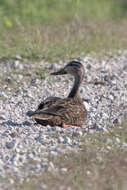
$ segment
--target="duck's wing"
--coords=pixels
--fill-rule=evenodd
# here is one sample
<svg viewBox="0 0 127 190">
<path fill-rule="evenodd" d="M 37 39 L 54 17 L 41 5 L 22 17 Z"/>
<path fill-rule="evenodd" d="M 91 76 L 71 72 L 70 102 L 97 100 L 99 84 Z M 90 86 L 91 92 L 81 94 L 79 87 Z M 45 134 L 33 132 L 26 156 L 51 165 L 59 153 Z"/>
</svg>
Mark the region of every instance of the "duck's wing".
<svg viewBox="0 0 127 190">
<path fill-rule="evenodd" d="M 33 112 L 31 116 L 33 116 L 35 118 L 39 116 L 39 118 L 42 117 L 42 118 L 46 116 L 44 115 L 55 116 L 59 116 L 61 115 L 61 111 L 64 110 L 65 112 L 67 105 L 68 107 L 67 101 L 66 99 L 56 98 L 58 99 L 54 99 L 58 101 L 54 101 L 54 103 L 49 107 L 45 108 L 45 107 L 42 109 L 38 109 L 34 112 Z"/>
<path fill-rule="evenodd" d="M 40 110 L 36 110 L 36 111 L 32 113 L 32 116 L 37 117 L 35 116 L 40 115 L 41 116 L 42 114 L 42 116 L 47 115 L 48 115 L 52 116 L 50 115 L 55 116 L 61 116 L 58 114 L 59 110 L 63 108 L 63 106 L 59 105 L 55 105 L 49 108 Z"/>
<path fill-rule="evenodd" d="M 62 121 L 61 120 L 61 115 L 59 113 L 61 109 L 62 109 L 64 108 L 58 105 L 54 105 L 56 106 L 53 106 L 49 108 L 41 110 L 36 110 L 38 111 L 33 112 L 32 116 L 36 121 L 38 123 L 45 126 L 48 125 L 54 126 L 57 125 L 61 125 Z"/>
<path fill-rule="evenodd" d="M 49 97 L 47 98 L 39 104 L 37 110 L 40 110 L 48 108 L 54 104 L 59 100 L 61 100 L 61 98 L 57 97 Z"/>
</svg>

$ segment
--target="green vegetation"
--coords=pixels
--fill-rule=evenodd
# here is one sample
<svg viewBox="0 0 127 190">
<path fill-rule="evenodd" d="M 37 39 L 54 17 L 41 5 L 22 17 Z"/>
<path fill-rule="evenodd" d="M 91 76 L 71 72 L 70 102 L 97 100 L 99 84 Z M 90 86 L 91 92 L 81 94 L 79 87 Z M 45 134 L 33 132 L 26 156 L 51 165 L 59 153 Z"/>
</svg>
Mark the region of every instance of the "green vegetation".
<svg viewBox="0 0 127 190">
<path fill-rule="evenodd" d="M 38 27 L 38 25 L 43 25 L 59 23 L 69 22 L 73 20 L 74 19 L 83 19 L 86 21 L 94 20 L 96 21 L 101 20 L 101 21 L 105 20 L 114 19 L 114 17 L 116 21 L 119 17 L 123 17 L 126 13 L 127 2 L 124 0 L 93 0 L 95 1 L 89 0 L 59 0 L 61 1 L 55 0 L 36 0 L 38 1 L 30 0 L 24 0 L 20 1 L 16 0 L 1 0 L 0 5 L 1 8 L 0 15 L 2 19 L 0 25 L 2 25 L 8 28 L 11 28 L 19 26 L 23 26 L 27 27 L 33 25 Z"/>
<path fill-rule="evenodd" d="M 16 185 L 17 189 L 28 190 L 39 189 L 40 184 L 47 184 L 48 189 L 56 190 L 63 186 L 63 189 L 69 189 L 69 187 L 74 190 L 116 190 L 127 190 L 127 179 L 126 181 L 127 173 L 127 122 L 124 122 L 121 126 L 117 126 L 109 129 L 109 133 L 102 133 L 100 132 L 92 135 L 88 134 L 81 139 L 83 143 L 82 148 L 81 146 L 81 151 L 69 153 L 65 154 L 53 159 L 52 160 L 57 168 L 57 171 L 49 171 L 39 176 L 31 176 L 29 182 L 25 181 L 23 185 Z"/>
<path fill-rule="evenodd" d="M 20 1 L 16 0 L 0 0 L 0 19 L 1 17 L 0 28 L 1 33 L 0 42 L 0 57 L 7 57 L 14 56 L 18 54 L 28 58 L 41 59 L 45 59 L 49 61 L 56 61 L 60 59 L 73 59 L 73 58 L 85 55 L 88 53 L 96 52 L 98 53 L 107 51 L 111 49 L 123 49 L 127 47 L 126 36 L 127 27 L 126 18 L 127 12 L 126 10 L 127 4 L 126 0 L 93 0 L 46 0 L 24 0 Z"/>
</svg>

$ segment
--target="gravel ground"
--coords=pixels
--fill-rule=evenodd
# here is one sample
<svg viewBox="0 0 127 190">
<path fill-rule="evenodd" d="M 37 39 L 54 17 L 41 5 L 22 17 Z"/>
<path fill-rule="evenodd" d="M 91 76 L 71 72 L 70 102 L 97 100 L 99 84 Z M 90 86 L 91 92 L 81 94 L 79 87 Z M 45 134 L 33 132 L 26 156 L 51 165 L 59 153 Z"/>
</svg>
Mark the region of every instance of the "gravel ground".
<svg viewBox="0 0 127 190">
<path fill-rule="evenodd" d="M 4 77 L 5 84 L 2 82 L 0 90 L 0 175 L 1 179 L 0 188 L 5 189 L 11 184 L 13 186 L 14 180 L 11 176 L 15 176 L 19 183 L 23 182 L 24 178 L 32 174 L 37 174 L 54 168 L 53 163 L 49 161 L 49 156 L 55 156 L 66 151 L 73 150 L 77 150 L 81 148 L 80 136 L 85 136 L 88 132 L 93 133 L 96 131 L 103 131 L 108 132 L 109 126 L 118 125 L 120 124 L 122 120 L 127 119 L 127 51 L 117 51 L 114 53 L 107 53 L 104 58 L 97 59 L 90 56 L 82 58 L 78 58 L 83 64 L 85 68 L 85 77 L 80 91 L 85 105 L 88 111 L 88 119 L 80 129 L 74 129 L 68 128 L 64 129 L 56 126 L 52 127 L 48 126 L 46 127 L 36 124 L 34 120 L 26 115 L 28 111 L 36 109 L 38 104 L 47 96 L 53 96 L 66 97 L 72 85 L 73 79 L 69 76 L 53 76 L 47 75 L 45 80 L 41 80 L 38 76 L 34 74 L 36 70 L 42 68 L 48 70 L 48 73 L 61 67 L 64 63 L 60 60 L 59 64 L 52 64 L 43 61 L 34 63 L 27 63 L 19 56 L 10 61 L 0 60 L 0 78 Z M 8 178 L 9 175 L 9 182 L 5 185 L 2 180 Z M 14 90 L 14 85 L 17 88 Z"/>
</svg>

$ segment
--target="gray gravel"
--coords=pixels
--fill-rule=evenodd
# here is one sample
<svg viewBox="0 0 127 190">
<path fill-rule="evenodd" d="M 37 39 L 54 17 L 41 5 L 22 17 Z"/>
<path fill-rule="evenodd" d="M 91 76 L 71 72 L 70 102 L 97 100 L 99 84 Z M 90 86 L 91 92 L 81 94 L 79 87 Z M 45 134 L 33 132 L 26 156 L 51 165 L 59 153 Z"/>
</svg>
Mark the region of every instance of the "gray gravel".
<svg viewBox="0 0 127 190">
<path fill-rule="evenodd" d="M 52 162 L 49 162 L 48 156 L 56 156 L 61 153 L 71 150 L 78 150 L 81 146 L 80 137 L 85 136 L 87 132 L 93 133 L 96 131 L 103 131 L 108 132 L 108 126 L 118 125 L 125 119 L 127 119 L 127 51 L 119 51 L 107 53 L 104 58 L 97 59 L 90 56 L 82 58 L 78 58 L 83 64 L 85 68 L 85 77 L 81 89 L 81 95 L 88 112 L 88 119 L 80 129 L 74 129 L 68 128 L 64 129 L 56 126 L 52 127 L 48 126 L 46 127 L 36 124 L 34 120 L 26 115 L 27 112 L 36 109 L 38 104 L 47 96 L 53 96 L 66 97 L 72 85 L 72 77 L 68 76 L 56 77 L 47 75 L 45 80 L 41 80 L 39 77 L 32 75 L 36 68 L 46 68 L 50 72 L 60 67 L 64 64 L 61 60 L 59 64 L 52 64 L 42 61 L 34 64 L 30 63 L 22 63 L 22 57 L 18 56 L 12 61 L 1 61 L 0 66 L 0 70 L 1 76 L 5 76 L 6 82 L 2 87 L 0 91 L 0 175 L 1 179 L 5 179 L 9 176 L 15 176 L 19 183 L 22 183 L 24 178 L 32 174 L 38 174 L 44 171 L 51 170 L 55 170 L 55 167 Z M 18 86 L 16 92 L 9 87 L 9 84 L 14 82 Z M 9 177 L 9 184 L 14 184 L 13 178 Z M 23 75 L 22 72 L 27 70 L 30 71 L 28 75 Z M 0 188 L 3 188 L 5 184 L 1 182 Z M 46 189 L 45 184 L 42 184 L 42 189 Z M 115 139 L 115 143 L 119 143 L 119 139 Z M 17 74 L 13 73 L 17 70 Z M 18 60 L 17 57 L 21 57 Z"/>
</svg>

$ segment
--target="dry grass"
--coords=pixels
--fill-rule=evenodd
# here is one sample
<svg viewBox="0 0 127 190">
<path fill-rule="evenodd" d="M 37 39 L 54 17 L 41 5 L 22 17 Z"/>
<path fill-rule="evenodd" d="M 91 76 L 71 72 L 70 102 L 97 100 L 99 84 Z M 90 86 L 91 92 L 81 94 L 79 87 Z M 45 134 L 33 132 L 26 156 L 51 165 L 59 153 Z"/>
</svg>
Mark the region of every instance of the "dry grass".
<svg viewBox="0 0 127 190">
<path fill-rule="evenodd" d="M 127 32 L 127 22 L 125 21 L 118 23 L 111 22 L 99 23 L 85 23 L 81 21 L 74 21 L 68 24 L 62 25 L 58 25 L 54 26 L 50 25 L 45 27 L 33 28 L 28 29 L 22 28 L 18 28 L 13 31 L 9 33 L 5 31 L 2 35 L 1 38 L 0 52 L 1 56 L 5 56 L 8 57 L 19 54 L 26 58 L 33 59 L 44 59 L 50 61 L 57 61 L 61 59 L 73 59 L 80 56 L 85 56 L 86 54 L 94 52 L 98 54 L 104 53 L 113 49 L 127 49 L 127 40 L 126 42 L 127 35 L 126 30 Z"/>
<path fill-rule="evenodd" d="M 85 138 L 81 139 L 84 143 L 82 147 L 81 146 L 81 151 L 68 153 L 64 155 L 60 155 L 59 157 L 55 158 L 50 158 L 55 165 L 57 169 L 56 170 L 48 171 L 39 176 L 31 176 L 30 181 L 26 182 L 22 185 L 16 184 L 17 190 L 23 189 L 21 190 L 26 190 L 39 189 L 41 184 L 47 184 L 48 189 L 57 190 L 61 188 L 63 190 L 71 189 L 76 190 L 127 190 L 127 152 L 126 147 L 121 146 L 122 142 L 127 142 L 127 123 L 125 123 L 119 128 L 117 127 L 113 129 L 110 129 L 110 133 L 104 133 L 106 134 L 101 133 L 90 135 L 92 134 L 87 134 Z M 118 144 L 115 140 L 116 137 L 120 139 L 120 141 Z M 63 171 L 63 168 L 66 168 L 66 171 Z M 107 139 L 107 142 L 104 140 Z"/>
</svg>

